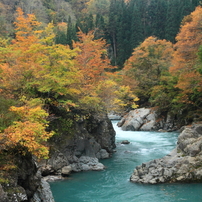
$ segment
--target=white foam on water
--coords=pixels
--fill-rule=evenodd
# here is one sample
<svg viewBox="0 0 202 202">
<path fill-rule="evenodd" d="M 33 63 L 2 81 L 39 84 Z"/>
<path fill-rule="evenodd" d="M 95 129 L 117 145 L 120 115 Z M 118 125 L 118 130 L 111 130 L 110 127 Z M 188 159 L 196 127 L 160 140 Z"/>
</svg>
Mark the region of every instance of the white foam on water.
<svg viewBox="0 0 202 202">
<path fill-rule="evenodd" d="M 151 142 L 164 141 L 166 140 L 162 139 L 162 133 L 155 133 L 144 131 L 124 131 L 119 127 L 116 124 L 116 122 L 113 122 L 113 126 L 116 132 L 116 139 L 119 140 L 129 140 L 133 142 L 143 142 L 141 141 L 147 142 Z"/>
<path fill-rule="evenodd" d="M 134 153 L 140 153 L 144 155 L 150 153 L 157 152 L 165 154 L 169 154 L 173 147 L 173 143 L 172 136 L 174 134 L 164 132 L 160 132 L 142 131 L 124 131 L 119 127 L 117 126 L 117 122 L 113 121 L 112 123 L 114 128 L 116 132 L 116 140 L 119 144 L 122 140 L 127 140 L 131 143 L 129 144 L 132 145 L 138 150 L 134 151 Z M 128 147 L 128 145 L 120 145 L 123 147 Z M 175 138 L 176 139 L 177 138 L 173 136 L 173 138 Z"/>
</svg>

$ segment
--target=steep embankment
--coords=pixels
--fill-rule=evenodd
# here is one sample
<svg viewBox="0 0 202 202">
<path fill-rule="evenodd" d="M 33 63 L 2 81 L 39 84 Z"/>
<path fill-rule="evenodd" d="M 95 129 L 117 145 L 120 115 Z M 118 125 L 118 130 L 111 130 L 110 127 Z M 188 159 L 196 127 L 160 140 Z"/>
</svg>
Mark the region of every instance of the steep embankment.
<svg viewBox="0 0 202 202">
<path fill-rule="evenodd" d="M 85 119 L 81 117 L 74 124 L 74 131 L 73 135 L 69 135 L 68 133 L 64 133 L 60 135 L 53 138 L 50 143 L 52 148 L 51 151 L 51 158 L 45 162 L 42 166 L 42 175 L 44 176 L 52 174 L 57 174 L 68 175 L 72 171 L 77 172 L 85 170 L 100 170 L 104 169 L 104 164 L 99 163 L 98 159 L 109 158 L 112 153 L 115 146 L 115 132 L 112 125 L 110 121 L 106 115 L 91 114 L 88 118 Z"/>
<path fill-rule="evenodd" d="M 105 158 L 109 158 L 115 147 L 115 132 L 111 123 L 106 115 L 91 114 L 88 118 L 84 119 L 80 118 L 75 121 L 73 125 L 74 129 L 71 134 L 67 131 L 59 135 L 57 135 L 51 139 L 50 144 L 51 148 L 50 159 L 36 163 L 31 155 L 22 156 L 18 155 L 15 160 L 17 168 L 7 174 L 7 181 L 0 183 L 0 202 L 23 202 L 27 201 L 32 202 L 54 202 L 50 188 L 48 183 L 44 180 L 43 176 L 53 175 L 58 176 L 67 176 L 73 171 L 78 172 L 84 170 L 100 170 L 104 169 L 104 165 L 100 163 L 98 159 Z M 58 127 L 62 127 L 62 125 L 58 125 Z"/>
<path fill-rule="evenodd" d="M 177 146 L 171 153 L 164 157 L 160 159 L 156 159 L 146 163 L 142 163 L 142 165 L 136 167 L 130 179 L 132 182 L 147 183 L 154 184 L 158 183 L 171 182 L 202 182 L 202 124 L 195 124 L 185 128 L 179 136 L 178 139 Z"/>
<path fill-rule="evenodd" d="M 40 202 L 44 201 L 49 202 L 54 202 L 54 201 L 50 188 L 49 184 L 42 179 L 39 171 L 37 167 L 36 163 L 31 155 L 27 154 L 28 155 L 17 155 L 12 157 L 13 162 L 15 162 L 15 168 L 4 173 L 5 180 L 1 181 L 0 188 L 0 202 Z"/>
</svg>

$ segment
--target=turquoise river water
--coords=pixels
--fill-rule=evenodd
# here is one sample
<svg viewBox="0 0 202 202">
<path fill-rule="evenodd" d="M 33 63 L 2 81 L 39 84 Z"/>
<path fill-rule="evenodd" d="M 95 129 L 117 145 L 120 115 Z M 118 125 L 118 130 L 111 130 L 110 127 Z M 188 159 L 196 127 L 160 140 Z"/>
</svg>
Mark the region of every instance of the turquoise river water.
<svg viewBox="0 0 202 202">
<path fill-rule="evenodd" d="M 69 179 L 62 181 L 57 181 L 50 184 L 53 195 L 56 202 L 176 202 L 180 201 L 193 202 L 202 202 L 202 184 L 193 183 L 189 184 L 170 184 L 148 185 L 132 183 L 129 180 L 134 168 L 144 162 L 150 161 L 150 160 L 163 157 L 171 151 L 176 145 L 178 133 L 140 132 L 123 131 L 115 125 L 117 122 L 113 121 L 113 125 L 116 132 L 116 139 L 117 149 L 112 158 L 100 161 L 106 166 L 106 169 L 102 171 L 91 171 L 72 174 Z M 121 140 L 129 140 L 131 144 L 127 145 L 120 144 Z"/>
</svg>

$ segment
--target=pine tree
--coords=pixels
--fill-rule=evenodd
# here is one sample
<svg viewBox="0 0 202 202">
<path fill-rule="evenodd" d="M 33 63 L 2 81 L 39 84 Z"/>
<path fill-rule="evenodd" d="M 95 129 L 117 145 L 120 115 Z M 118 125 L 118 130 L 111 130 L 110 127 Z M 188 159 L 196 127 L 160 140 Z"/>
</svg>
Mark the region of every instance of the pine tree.
<svg viewBox="0 0 202 202">
<path fill-rule="evenodd" d="M 56 28 L 56 32 L 55 41 L 56 44 L 61 44 L 66 45 L 67 43 L 67 38 L 66 33 L 67 27 L 67 23 L 61 22 L 63 23 L 59 23 Z"/>
<path fill-rule="evenodd" d="M 184 18 L 182 17 L 189 15 L 195 8 L 194 3 L 193 5 L 192 1 L 188 0 L 183 0 L 185 1 L 180 1 L 180 9 L 181 7 L 180 14 L 180 21 Z"/>
<path fill-rule="evenodd" d="M 128 59 L 131 53 L 130 50 L 130 36 L 131 32 L 130 30 L 131 24 L 131 20 L 130 15 L 128 11 L 128 4 L 123 1 L 123 0 L 118 4 L 119 8 L 119 14 L 118 23 L 117 42 L 117 65 L 121 67 L 125 61 L 127 59 Z"/>
<path fill-rule="evenodd" d="M 98 13 L 96 16 L 95 23 L 95 39 L 103 38 L 107 37 L 105 36 L 106 28 L 105 22 L 103 16 Z"/>
<path fill-rule="evenodd" d="M 109 38 L 111 45 L 112 49 L 111 60 L 112 64 L 115 65 L 117 64 L 117 41 L 116 37 L 117 33 L 118 14 L 117 5 L 117 1 L 115 0 L 111 0 L 110 4 L 109 17 L 109 22 L 107 28 L 108 28 Z"/>
<path fill-rule="evenodd" d="M 165 17 L 166 9 L 166 5 L 165 1 L 159 0 L 152 0 L 149 5 L 148 8 L 149 22 L 150 20 L 148 27 L 149 25 L 149 33 L 147 33 L 151 36 L 155 36 L 159 38 L 164 39 L 165 22 L 166 18 Z"/>
<path fill-rule="evenodd" d="M 131 29 L 130 42 L 131 46 L 130 50 L 132 54 L 133 49 L 139 45 L 144 39 L 143 32 L 143 28 L 141 16 L 140 9 L 138 9 L 138 4 L 136 3 L 133 5 L 129 5 L 132 7 L 131 16 Z"/>
<path fill-rule="evenodd" d="M 90 31 L 94 30 L 94 21 L 93 16 L 94 15 L 90 14 L 87 19 L 87 24 L 86 22 L 87 26 L 87 33 Z"/>
<path fill-rule="evenodd" d="M 76 27 L 77 26 L 73 24 L 71 20 L 71 17 L 69 17 L 68 22 L 67 31 L 66 42 L 70 47 L 71 49 L 72 47 L 72 43 L 73 39 L 75 41 L 79 40 L 77 38 Z"/>
<path fill-rule="evenodd" d="M 179 1 L 177 0 L 170 0 L 168 3 L 167 13 L 166 20 L 165 35 L 165 39 L 170 41 L 174 43 L 175 41 L 176 34 L 177 34 L 179 30 L 180 20 L 179 5 Z"/>
</svg>

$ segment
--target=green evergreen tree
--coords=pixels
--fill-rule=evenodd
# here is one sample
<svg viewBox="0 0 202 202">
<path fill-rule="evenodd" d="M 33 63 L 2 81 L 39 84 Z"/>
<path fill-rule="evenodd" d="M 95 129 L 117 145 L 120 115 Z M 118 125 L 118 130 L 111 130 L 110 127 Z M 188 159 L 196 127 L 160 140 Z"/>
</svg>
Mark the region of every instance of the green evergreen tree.
<svg viewBox="0 0 202 202">
<path fill-rule="evenodd" d="M 55 40 L 56 44 L 63 44 L 63 45 L 67 44 L 67 36 L 65 32 L 58 29 L 56 33 L 56 35 Z"/>
<path fill-rule="evenodd" d="M 95 23 L 95 29 L 96 27 L 95 34 L 95 39 L 104 38 L 106 38 L 106 26 L 103 16 L 98 13 L 96 16 Z"/>
<path fill-rule="evenodd" d="M 125 60 L 129 58 L 131 54 L 130 41 L 131 29 L 130 31 L 131 25 L 131 16 L 129 12 L 128 11 L 128 4 L 127 4 L 122 0 L 119 4 L 119 14 L 118 23 L 117 42 L 117 64 L 119 67 L 123 67 L 122 66 L 125 61 Z"/>
<path fill-rule="evenodd" d="M 185 1 L 180 1 L 180 6 L 181 10 L 180 15 L 180 20 L 182 20 L 184 16 L 186 16 L 190 14 L 195 8 L 196 6 L 193 4 L 195 3 L 189 0 L 183 0 Z M 196 4 L 196 1 L 195 2 Z"/>
<path fill-rule="evenodd" d="M 94 21 L 93 16 L 94 15 L 91 14 L 87 15 L 83 17 L 80 19 L 79 20 L 79 27 L 82 31 L 83 32 L 87 34 L 89 31 L 94 30 Z"/>
<path fill-rule="evenodd" d="M 168 2 L 167 13 L 166 19 L 165 34 L 165 39 L 171 41 L 173 43 L 175 43 L 175 39 L 177 32 L 178 34 L 180 23 L 180 19 L 179 4 L 179 0 L 171 0 Z"/>
<path fill-rule="evenodd" d="M 110 52 L 110 56 L 111 62 L 113 65 L 117 65 L 117 36 L 118 22 L 118 18 L 119 14 L 118 7 L 119 0 L 112 0 L 110 1 L 109 18 L 107 27 L 108 33 L 108 38 L 110 45 L 111 43 L 112 51 Z"/>
<path fill-rule="evenodd" d="M 148 15 L 149 21 L 150 21 L 148 25 L 149 27 L 149 31 L 148 35 L 151 36 L 155 36 L 161 39 L 164 39 L 165 37 L 165 26 L 166 14 L 165 16 L 166 10 L 166 5 L 165 1 L 159 0 L 152 0 L 150 3 L 149 7 L 148 5 Z"/>
<path fill-rule="evenodd" d="M 72 23 L 71 18 L 70 16 L 68 20 L 67 32 L 66 41 L 68 42 L 66 42 L 70 47 L 71 49 L 72 47 L 72 43 L 73 41 L 77 41 L 78 40 L 77 36 L 76 25 Z"/>
<path fill-rule="evenodd" d="M 94 30 L 94 21 L 93 16 L 94 15 L 90 14 L 87 19 L 87 23 L 88 31 Z"/>
<path fill-rule="evenodd" d="M 138 9 L 138 5 L 139 6 L 136 2 L 135 4 L 129 6 L 132 8 L 132 9 L 130 13 L 132 14 L 131 19 L 131 29 L 130 42 L 131 46 L 130 50 L 132 54 L 133 49 L 139 45 L 144 39 L 143 32 L 143 26 L 142 22 L 140 9 Z"/>
</svg>

